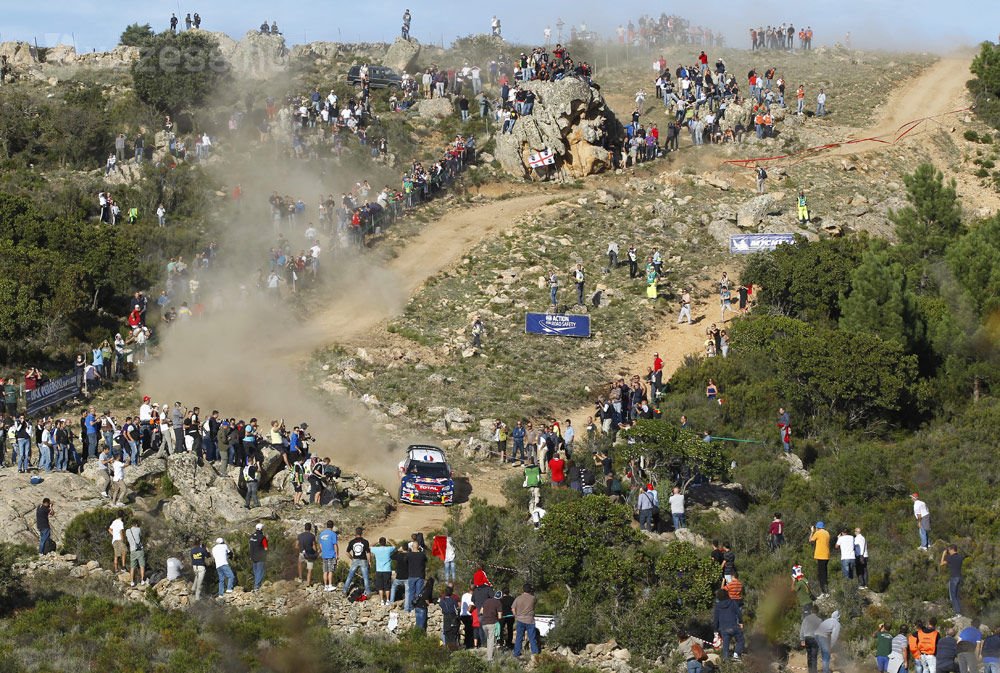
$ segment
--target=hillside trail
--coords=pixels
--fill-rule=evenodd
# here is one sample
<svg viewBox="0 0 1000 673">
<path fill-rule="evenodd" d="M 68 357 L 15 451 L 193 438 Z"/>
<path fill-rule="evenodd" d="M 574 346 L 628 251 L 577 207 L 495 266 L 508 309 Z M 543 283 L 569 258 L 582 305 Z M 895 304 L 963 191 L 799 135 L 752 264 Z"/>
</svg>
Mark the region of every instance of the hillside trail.
<svg viewBox="0 0 1000 673">
<path fill-rule="evenodd" d="M 946 55 L 913 78 L 901 83 L 878 110 L 876 123 L 867 129 L 851 131 L 845 140 L 876 138 L 891 143 L 915 120 L 924 120 L 898 140 L 900 144 L 918 143 L 923 150 L 929 153 L 935 165 L 945 176 L 956 180 L 958 193 L 968 211 L 987 210 L 994 212 L 1000 210 L 1000 194 L 991 188 L 981 186 L 980 180 L 952 169 L 954 158 L 947 155 L 937 140 L 943 138 L 947 144 L 952 142 L 950 130 L 954 125 L 956 112 L 971 107 L 972 101 L 965 84 L 970 78 L 971 53 Z M 879 142 L 865 142 L 854 144 L 842 144 L 816 156 L 817 160 L 870 153 L 885 148 L 887 144 Z"/>
<path fill-rule="evenodd" d="M 519 216 L 526 213 L 544 211 L 547 203 L 569 197 L 573 192 L 552 190 L 532 185 L 521 188 L 526 194 L 477 206 L 460 207 L 431 222 L 398 250 L 398 255 L 376 272 L 392 280 L 383 280 L 381 284 L 391 283 L 394 287 L 393 296 L 387 297 L 374 291 L 347 292 L 313 314 L 310 319 L 309 334 L 298 339 L 292 358 L 304 364 L 318 347 L 346 343 L 370 343 L 373 333 L 389 320 L 402 312 L 408 299 L 418 292 L 426 281 L 457 262 L 479 242 L 513 228 Z M 408 539 L 412 532 L 440 530 L 450 517 L 450 510 L 442 507 L 400 506 L 377 526 L 377 534 L 391 540 Z M 459 477 L 468 479 L 472 494 L 492 504 L 503 504 L 504 498 L 500 490 L 503 476 L 499 468 L 473 467 Z"/>
</svg>

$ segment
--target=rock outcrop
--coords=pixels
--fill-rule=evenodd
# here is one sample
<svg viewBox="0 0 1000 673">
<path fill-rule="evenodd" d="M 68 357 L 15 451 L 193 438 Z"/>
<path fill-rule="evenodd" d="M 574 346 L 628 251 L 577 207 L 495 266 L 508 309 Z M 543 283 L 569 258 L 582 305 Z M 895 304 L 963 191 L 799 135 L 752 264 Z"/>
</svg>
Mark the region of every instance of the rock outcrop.
<svg viewBox="0 0 1000 673">
<path fill-rule="evenodd" d="M 532 113 L 517 120 L 511 132 L 497 135 L 495 155 L 504 170 L 513 175 L 526 178 L 540 177 L 529 165 L 529 155 L 546 149 L 554 151 L 556 160 L 555 169 L 570 177 L 581 177 L 603 171 L 610 167 L 612 162 L 610 153 L 602 147 L 606 138 L 620 136 L 621 126 L 597 89 L 580 79 L 566 78 L 555 82 L 538 81 L 523 83 L 524 88 L 534 91 L 536 98 Z"/>
<path fill-rule="evenodd" d="M 437 97 L 429 99 L 423 99 L 417 103 L 416 108 L 420 116 L 425 118 L 442 119 L 450 116 L 454 114 L 454 106 L 451 100 L 446 97 Z"/>
<path fill-rule="evenodd" d="M 257 31 L 249 31 L 242 40 L 236 42 L 224 35 L 217 37 L 222 55 L 226 58 L 236 76 L 249 79 L 264 79 L 285 71 L 289 64 L 289 54 L 283 35 L 263 34 Z"/>
<path fill-rule="evenodd" d="M 744 203 L 737 211 L 737 226 L 743 229 L 755 228 L 767 215 L 781 215 L 784 196 L 782 192 L 760 194 Z"/>
<path fill-rule="evenodd" d="M 386 52 L 382 60 L 383 65 L 390 67 L 401 73 L 405 71 L 412 72 L 416 65 L 421 49 L 420 43 L 413 39 L 407 40 L 401 38 L 397 38 Z"/>
</svg>

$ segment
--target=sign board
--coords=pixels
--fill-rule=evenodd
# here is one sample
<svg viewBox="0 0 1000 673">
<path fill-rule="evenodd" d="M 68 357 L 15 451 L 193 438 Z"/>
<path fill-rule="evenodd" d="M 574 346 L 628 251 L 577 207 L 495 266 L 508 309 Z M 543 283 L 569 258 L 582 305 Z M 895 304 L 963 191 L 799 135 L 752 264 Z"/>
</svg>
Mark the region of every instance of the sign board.
<svg viewBox="0 0 1000 673">
<path fill-rule="evenodd" d="M 780 234 L 767 233 L 763 234 L 736 234 L 730 236 L 730 254 L 747 254 L 764 251 L 771 251 L 781 244 L 793 243 L 795 238 L 795 234 L 785 233 Z"/>
<path fill-rule="evenodd" d="M 525 324 L 525 333 L 573 337 L 591 337 L 590 315 L 540 313 L 526 313 Z"/>
<path fill-rule="evenodd" d="M 33 390 L 26 391 L 26 415 L 33 416 L 50 407 L 78 396 L 80 392 L 75 372 L 47 382 Z"/>
</svg>

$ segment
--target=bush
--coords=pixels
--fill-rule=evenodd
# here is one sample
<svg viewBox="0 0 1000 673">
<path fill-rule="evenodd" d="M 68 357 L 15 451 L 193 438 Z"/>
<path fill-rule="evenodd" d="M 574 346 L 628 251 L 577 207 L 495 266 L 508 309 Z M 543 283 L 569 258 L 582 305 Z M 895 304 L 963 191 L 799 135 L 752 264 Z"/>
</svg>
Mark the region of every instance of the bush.
<svg viewBox="0 0 1000 673">
<path fill-rule="evenodd" d="M 10 544 L 2 543 L 0 547 L 0 616 L 18 607 L 24 599 L 24 590 L 20 575 L 14 571 L 13 566 L 20 558 L 22 550 Z"/>
<path fill-rule="evenodd" d="M 977 132 L 973 130 L 969 129 L 964 132 L 963 136 L 965 140 L 972 142 L 979 142 L 979 136 Z"/>
<path fill-rule="evenodd" d="M 76 555 L 78 559 L 84 562 L 95 560 L 107 565 L 113 555 L 110 536 L 108 529 L 110 525 L 118 516 L 120 510 L 107 507 L 100 507 L 82 513 L 73 518 L 66 528 L 61 549 L 62 553 Z M 123 518 L 127 527 L 131 520 L 126 510 L 121 510 L 127 515 Z"/>
<path fill-rule="evenodd" d="M 132 66 L 133 87 L 139 99 L 163 112 L 175 114 L 201 104 L 222 82 L 228 75 L 228 64 L 223 57 L 214 38 L 201 31 L 185 31 L 178 34 L 166 32 L 149 39 L 142 47 L 140 57 Z"/>
</svg>

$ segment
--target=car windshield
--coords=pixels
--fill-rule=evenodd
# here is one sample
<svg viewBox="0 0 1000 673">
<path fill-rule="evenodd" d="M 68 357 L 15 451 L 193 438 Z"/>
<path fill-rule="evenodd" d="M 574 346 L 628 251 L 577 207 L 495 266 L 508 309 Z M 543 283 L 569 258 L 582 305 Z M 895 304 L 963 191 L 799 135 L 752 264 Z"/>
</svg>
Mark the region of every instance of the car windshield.
<svg viewBox="0 0 1000 673">
<path fill-rule="evenodd" d="M 410 464 L 408 471 L 410 475 L 437 479 L 450 477 L 448 466 L 442 463 L 430 463 L 413 461 Z"/>
</svg>

